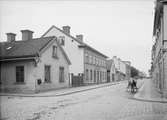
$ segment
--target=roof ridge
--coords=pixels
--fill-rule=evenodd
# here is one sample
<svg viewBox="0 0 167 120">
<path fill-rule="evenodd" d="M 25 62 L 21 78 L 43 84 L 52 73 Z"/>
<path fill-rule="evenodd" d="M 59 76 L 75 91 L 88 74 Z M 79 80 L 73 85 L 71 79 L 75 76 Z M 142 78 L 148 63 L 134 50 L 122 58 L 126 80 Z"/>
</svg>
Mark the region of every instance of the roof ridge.
<svg viewBox="0 0 167 120">
<path fill-rule="evenodd" d="M 11 42 L 1 43 L 0 46 L 2 49 L 0 53 L 1 56 L 2 54 L 2 58 L 3 58 L 11 56 L 13 58 L 17 56 L 23 57 L 27 55 L 33 55 L 35 56 L 39 54 L 40 50 L 55 38 L 57 37 L 54 36 L 48 36 L 50 37 L 38 38 L 34 39 L 21 42 L 17 42 L 9 43 Z M 10 47 L 12 48 L 9 48 Z"/>
<path fill-rule="evenodd" d="M 41 37 L 45 36 L 52 28 L 56 28 L 58 30 L 62 32 L 66 35 L 70 37 L 79 43 L 79 44 L 84 45 L 85 45 L 96 51 L 98 52 L 96 53 L 98 53 L 106 57 L 107 57 L 107 56 L 97 50 L 86 43 L 82 41 L 83 42 L 80 41 L 76 38 L 71 35 L 66 33 L 62 30 L 54 25 L 52 25 Z"/>
<path fill-rule="evenodd" d="M 48 37 L 43 37 L 41 38 L 41 37 L 29 39 L 30 40 L 17 40 L 13 42 L 8 42 L 6 41 L 0 42 L 0 44 L 10 43 L 13 44 L 11 43 L 24 42 L 28 42 L 29 41 L 42 39 L 45 38 L 52 38 L 53 37 L 53 38 L 57 36 L 46 36 Z"/>
</svg>

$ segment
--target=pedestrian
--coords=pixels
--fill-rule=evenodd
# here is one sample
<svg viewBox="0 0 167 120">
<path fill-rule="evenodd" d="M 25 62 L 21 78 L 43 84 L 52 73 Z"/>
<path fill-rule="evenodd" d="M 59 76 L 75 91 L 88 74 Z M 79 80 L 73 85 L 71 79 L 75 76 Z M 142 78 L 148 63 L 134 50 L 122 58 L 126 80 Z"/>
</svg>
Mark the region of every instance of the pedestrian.
<svg viewBox="0 0 167 120">
<path fill-rule="evenodd" d="M 130 80 L 128 82 L 127 90 L 128 92 L 131 91 L 132 82 L 132 78 L 130 78 Z"/>
<path fill-rule="evenodd" d="M 131 83 L 130 79 L 128 82 L 127 91 L 130 91 Z"/>
<path fill-rule="evenodd" d="M 135 92 L 137 92 L 137 85 L 136 87 L 137 84 L 137 80 L 136 82 L 135 77 L 132 82 L 132 90 L 133 94 Z"/>
</svg>

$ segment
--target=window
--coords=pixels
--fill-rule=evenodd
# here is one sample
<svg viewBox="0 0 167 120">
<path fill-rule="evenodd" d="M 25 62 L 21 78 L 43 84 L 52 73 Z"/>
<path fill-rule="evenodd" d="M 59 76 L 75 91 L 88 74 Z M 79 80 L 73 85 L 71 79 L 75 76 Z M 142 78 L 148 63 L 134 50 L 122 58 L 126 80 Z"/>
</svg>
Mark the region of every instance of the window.
<svg viewBox="0 0 167 120">
<path fill-rule="evenodd" d="M 65 36 L 59 36 L 59 41 L 60 45 L 65 45 Z"/>
<path fill-rule="evenodd" d="M 87 68 L 86 70 L 86 80 L 90 79 L 89 78 L 89 72 Z"/>
<path fill-rule="evenodd" d="M 100 81 L 102 81 L 102 72 L 100 70 Z"/>
<path fill-rule="evenodd" d="M 16 66 L 16 82 L 19 83 L 24 83 L 24 66 Z"/>
<path fill-rule="evenodd" d="M 57 46 L 53 46 L 53 51 L 52 56 L 55 58 L 59 57 L 57 55 Z"/>
<path fill-rule="evenodd" d="M 100 59 L 98 59 L 98 67 L 100 64 Z"/>
<path fill-rule="evenodd" d="M 96 81 L 96 71 L 94 69 L 94 84 Z"/>
<path fill-rule="evenodd" d="M 99 71 L 97 71 L 97 83 L 99 83 Z"/>
<path fill-rule="evenodd" d="M 85 54 L 85 62 L 88 63 L 89 62 L 89 58 L 88 54 Z"/>
<path fill-rule="evenodd" d="M 90 63 L 92 63 L 92 56 L 90 54 L 89 60 L 90 58 Z"/>
<path fill-rule="evenodd" d="M 98 65 L 98 58 L 96 58 L 96 65 Z"/>
<path fill-rule="evenodd" d="M 92 80 L 93 76 L 92 70 L 90 70 L 90 80 Z"/>
<path fill-rule="evenodd" d="M 89 54 L 89 63 L 91 63 L 91 56 Z"/>
<path fill-rule="evenodd" d="M 64 82 L 64 67 L 59 67 L 59 81 L 60 83 Z"/>
<path fill-rule="evenodd" d="M 95 65 L 97 65 L 97 59 L 95 57 Z"/>
<path fill-rule="evenodd" d="M 93 57 L 93 64 L 95 64 L 95 57 Z"/>
<path fill-rule="evenodd" d="M 50 78 L 51 74 L 50 76 L 51 71 L 50 70 L 51 66 L 49 65 L 45 65 L 45 69 L 44 67 L 45 71 L 45 81 L 46 83 L 50 83 L 51 81 L 51 76 Z"/>
</svg>

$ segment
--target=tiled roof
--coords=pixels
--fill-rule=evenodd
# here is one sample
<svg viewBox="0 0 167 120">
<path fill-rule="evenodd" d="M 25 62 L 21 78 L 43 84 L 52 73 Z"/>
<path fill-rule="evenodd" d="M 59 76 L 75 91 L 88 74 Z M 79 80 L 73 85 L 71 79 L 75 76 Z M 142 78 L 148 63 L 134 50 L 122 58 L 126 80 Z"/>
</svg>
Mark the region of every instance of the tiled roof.
<svg viewBox="0 0 167 120">
<path fill-rule="evenodd" d="M 6 42 L 4 42 L 0 43 L 0 60 L 14 58 L 32 57 L 38 56 L 39 53 L 42 49 L 43 48 L 51 41 L 56 37 L 51 36 L 53 37 L 49 37 L 39 38 L 23 41 Z"/>
<path fill-rule="evenodd" d="M 81 46 L 79 47 L 85 47 L 101 55 L 106 58 L 108 58 L 108 57 L 95 49 L 87 44 L 77 39 L 69 34 L 65 33 L 64 31 L 57 27 L 53 25 L 40 37 L 44 37 L 50 30 L 54 28 L 58 30 L 66 35 L 70 37 L 74 40 L 78 42 Z"/>
</svg>

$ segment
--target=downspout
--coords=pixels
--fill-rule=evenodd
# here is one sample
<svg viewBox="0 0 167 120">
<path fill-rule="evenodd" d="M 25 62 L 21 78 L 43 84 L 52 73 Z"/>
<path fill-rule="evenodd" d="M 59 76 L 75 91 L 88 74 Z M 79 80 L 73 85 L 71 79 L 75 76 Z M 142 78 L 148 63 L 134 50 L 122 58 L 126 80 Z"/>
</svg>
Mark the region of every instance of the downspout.
<svg viewBox="0 0 167 120">
<path fill-rule="evenodd" d="M 37 51 L 36 56 L 34 60 L 34 66 L 37 67 L 39 67 L 37 65 L 40 61 L 40 53 L 38 52 Z M 37 82 L 38 78 L 34 77 L 36 78 L 35 81 L 35 93 L 38 93 L 39 92 L 37 88 L 38 84 L 38 80 Z M 36 71 L 36 70 L 35 69 L 35 71 Z"/>
<path fill-rule="evenodd" d="M 164 67 L 165 63 L 164 65 L 164 14 L 163 10 L 164 12 L 164 7 L 162 7 L 163 11 L 162 9 L 162 36 L 163 44 L 162 42 L 163 47 L 162 56 L 162 65 L 163 69 L 162 67 L 163 73 L 163 77 L 162 75 L 163 79 L 162 77 L 163 82 L 162 91 L 162 98 L 163 96 L 164 92 L 163 94 L 164 89 L 165 75 L 164 69 L 165 71 Z"/>
</svg>

